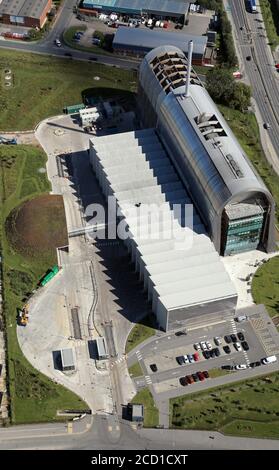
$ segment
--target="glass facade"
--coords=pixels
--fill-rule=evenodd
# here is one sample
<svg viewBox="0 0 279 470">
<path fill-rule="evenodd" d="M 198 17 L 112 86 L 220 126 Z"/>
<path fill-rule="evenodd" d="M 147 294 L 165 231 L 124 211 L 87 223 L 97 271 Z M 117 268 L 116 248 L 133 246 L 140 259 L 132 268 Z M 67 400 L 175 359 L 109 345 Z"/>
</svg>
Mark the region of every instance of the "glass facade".
<svg viewBox="0 0 279 470">
<path fill-rule="evenodd" d="M 260 214 L 255 216 L 254 216 L 237 220 L 233 220 L 229 221 L 228 225 L 227 234 L 227 238 L 224 255 L 228 255 L 246 251 L 253 250 L 257 249 L 260 242 L 262 229 L 264 218 L 264 214 Z"/>
</svg>

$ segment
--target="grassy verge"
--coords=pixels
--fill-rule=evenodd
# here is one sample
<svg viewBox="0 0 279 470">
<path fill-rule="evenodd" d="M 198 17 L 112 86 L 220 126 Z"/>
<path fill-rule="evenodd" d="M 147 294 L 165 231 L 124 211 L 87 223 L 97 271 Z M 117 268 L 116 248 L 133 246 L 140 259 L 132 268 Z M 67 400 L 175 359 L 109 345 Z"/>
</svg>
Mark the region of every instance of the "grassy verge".
<svg viewBox="0 0 279 470">
<path fill-rule="evenodd" d="M 90 46 L 85 46 L 74 40 L 74 36 L 77 31 L 86 31 L 87 27 L 84 25 L 81 26 L 74 26 L 67 29 L 63 34 L 63 40 L 65 44 L 74 49 L 75 49 L 87 52 L 91 52 L 94 54 L 108 55 L 112 55 L 114 54 L 98 46 L 93 44 Z"/>
<path fill-rule="evenodd" d="M 278 7 L 275 0 L 260 0 L 260 5 L 262 14 L 264 21 L 268 39 L 273 51 L 279 44 L 279 16 Z"/>
<path fill-rule="evenodd" d="M 131 331 L 128 337 L 126 345 L 126 353 L 129 353 L 131 350 L 144 341 L 155 334 L 154 325 L 154 319 L 153 315 L 149 315 L 140 323 L 136 324 Z"/>
<path fill-rule="evenodd" d="M 210 369 L 209 374 L 211 378 L 215 378 L 226 375 L 232 372 L 229 371 L 224 369 L 218 368 L 212 368 L 214 369 Z"/>
<path fill-rule="evenodd" d="M 253 278 L 252 287 L 252 293 L 254 301 L 258 304 L 264 304 L 266 307 L 271 317 L 279 316 L 279 256 L 271 259 L 260 267 L 255 274 Z"/>
<path fill-rule="evenodd" d="M 261 145 L 258 125 L 254 114 L 250 113 L 243 113 L 220 105 L 219 108 L 245 151 L 253 165 L 261 177 L 272 194 L 275 200 L 277 211 L 276 213 L 277 223 L 279 222 L 279 178 L 266 159 Z"/>
<path fill-rule="evenodd" d="M 134 378 L 134 377 L 138 377 L 144 374 L 139 363 L 137 361 L 136 363 L 131 366 L 130 366 L 128 370 L 130 375 Z"/>
<path fill-rule="evenodd" d="M 108 95 L 110 91 L 121 90 L 126 94 L 130 91 L 134 92 L 136 88 L 136 74 L 130 71 L 82 61 L 75 61 L 59 59 L 21 52 L 7 51 L 0 49 L 0 65 L 2 70 L 7 68 L 11 69 L 13 76 L 13 86 L 7 90 L 0 86 L 0 131 L 9 131 L 33 129 L 39 121 L 52 115 L 61 114 L 64 107 L 70 105 L 82 102 L 82 97 L 88 92 L 99 95 L 105 90 Z M 99 77 L 99 81 L 93 80 L 95 76 Z"/>
<path fill-rule="evenodd" d="M 229 434 L 252 437 L 258 437 L 279 438 L 279 404 L 278 400 L 279 382 L 279 373 L 274 373 L 269 376 L 253 379 L 247 381 L 212 389 L 208 391 L 176 398 L 170 401 L 171 425 L 176 428 L 191 429 L 199 429 L 214 430 Z"/>
<path fill-rule="evenodd" d="M 5 222 L 11 211 L 25 201 L 47 192 L 50 188 L 45 172 L 41 174 L 41 169 L 45 166 L 46 158 L 44 153 L 37 148 L 20 145 L 16 146 L 0 146 L 0 198 L 1 202 L 0 229 L 3 271 L 4 311 L 7 335 L 8 361 L 8 382 L 11 399 L 11 418 L 13 423 L 39 422 L 56 420 L 56 411 L 64 409 L 84 409 L 89 407 L 73 393 L 61 386 L 56 385 L 49 379 L 34 369 L 24 357 L 19 346 L 16 333 L 16 323 L 17 309 L 22 307 L 23 301 L 35 287 L 42 274 L 56 261 L 55 250 L 48 251 L 46 256 L 26 256 L 12 248 L 6 235 Z"/>
<path fill-rule="evenodd" d="M 159 413 L 157 407 L 156 407 L 151 393 L 148 388 L 143 388 L 145 389 L 140 390 L 134 398 L 133 397 L 132 403 L 144 404 L 144 427 L 154 427 L 158 426 L 159 422 Z"/>
</svg>

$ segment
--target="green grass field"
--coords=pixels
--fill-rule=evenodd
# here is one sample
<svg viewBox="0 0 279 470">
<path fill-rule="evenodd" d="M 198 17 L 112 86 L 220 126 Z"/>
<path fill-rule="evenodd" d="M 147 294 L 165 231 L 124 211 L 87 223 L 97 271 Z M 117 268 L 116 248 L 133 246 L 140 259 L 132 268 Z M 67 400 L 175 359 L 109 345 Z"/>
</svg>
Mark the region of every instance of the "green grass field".
<svg viewBox="0 0 279 470">
<path fill-rule="evenodd" d="M 263 17 L 267 34 L 268 40 L 273 51 L 279 43 L 279 14 L 275 0 L 260 0 L 260 4 Z"/>
<path fill-rule="evenodd" d="M 279 438 L 279 403 L 278 399 L 279 385 L 279 373 L 275 373 L 267 377 L 263 377 L 247 381 L 212 389 L 208 391 L 171 399 L 170 404 L 170 422 L 172 427 L 183 429 L 215 430 L 227 434 L 231 434 L 241 436 L 256 437 Z"/>
<path fill-rule="evenodd" d="M 156 407 L 151 393 L 148 388 L 142 388 L 137 394 L 133 399 L 131 403 L 142 404 L 144 405 L 144 427 L 153 427 L 151 428 L 158 426 L 159 422 L 159 413 L 157 407 Z"/>
<path fill-rule="evenodd" d="M 136 91 L 136 74 L 133 72 L 84 61 L 75 61 L 20 52 L 7 51 L 0 49 L 0 63 L 1 69 L 10 68 L 13 74 L 13 86 L 7 89 L 2 85 L 0 89 L 0 131 L 31 130 L 44 118 L 62 113 L 65 106 L 82 102 L 82 97 L 86 91 L 92 89 L 99 95 L 100 91 L 109 94 L 111 89 L 123 90 L 127 95 L 127 91 Z M 100 77 L 98 81 L 93 77 Z"/>
<path fill-rule="evenodd" d="M 46 156 L 42 151 L 34 147 L 20 145 L 16 146 L 0 146 L 0 196 L 1 204 L 0 227 L 1 246 L 3 261 L 3 277 L 4 311 L 7 333 L 8 359 L 8 371 L 9 389 L 11 397 L 11 418 L 13 423 L 21 423 L 51 421 L 56 419 L 56 411 L 68 408 L 84 409 L 88 406 L 74 394 L 63 387 L 56 385 L 50 380 L 35 370 L 24 357 L 19 347 L 16 332 L 16 323 L 17 309 L 22 307 L 24 298 L 35 288 L 38 281 L 48 268 L 56 262 L 55 250 L 48 251 L 48 256 L 27 257 L 12 248 L 6 235 L 5 222 L 11 211 L 29 198 L 33 198 L 50 190 L 50 186 L 45 173 L 39 171 L 46 164 Z"/>
<path fill-rule="evenodd" d="M 255 274 L 253 278 L 252 285 L 252 293 L 254 300 L 257 304 L 264 304 L 272 318 L 279 316 L 279 256 L 271 259 L 260 267 Z"/>
<path fill-rule="evenodd" d="M 143 374 L 143 372 L 139 363 L 137 361 L 136 363 L 131 366 L 130 366 L 128 370 L 130 375 L 132 378 L 142 376 Z"/>
<path fill-rule="evenodd" d="M 126 353 L 129 353 L 131 350 L 144 341 L 155 334 L 154 325 L 154 318 L 151 314 L 150 316 L 148 316 L 139 323 L 134 326 L 129 335 L 126 344 Z"/>
</svg>

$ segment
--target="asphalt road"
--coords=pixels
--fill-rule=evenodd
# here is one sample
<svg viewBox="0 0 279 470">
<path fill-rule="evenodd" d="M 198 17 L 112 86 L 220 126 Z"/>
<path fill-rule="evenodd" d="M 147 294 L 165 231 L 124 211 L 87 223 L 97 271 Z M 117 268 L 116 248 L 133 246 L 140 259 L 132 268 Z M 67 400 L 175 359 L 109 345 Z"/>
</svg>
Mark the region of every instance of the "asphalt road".
<svg viewBox="0 0 279 470">
<path fill-rule="evenodd" d="M 279 153 L 279 119 L 278 115 L 279 107 L 279 84 L 274 65 L 275 63 L 271 53 L 260 13 L 254 14 L 247 13 L 245 9 L 245 2 L 242 0 L 227 0 L 235 28 L 235 33 L 238 40 L 239 50 L 242 56 L 245 76 L 246 75 L 252 87 L 252 93 L 260 112 L 263 122 L 268 122 L 272 127 L 268 132 L 271 142 L 278 156 Z M 247 60 L 247 56 L 251 56 L 251 61 Z"/>
</svg>

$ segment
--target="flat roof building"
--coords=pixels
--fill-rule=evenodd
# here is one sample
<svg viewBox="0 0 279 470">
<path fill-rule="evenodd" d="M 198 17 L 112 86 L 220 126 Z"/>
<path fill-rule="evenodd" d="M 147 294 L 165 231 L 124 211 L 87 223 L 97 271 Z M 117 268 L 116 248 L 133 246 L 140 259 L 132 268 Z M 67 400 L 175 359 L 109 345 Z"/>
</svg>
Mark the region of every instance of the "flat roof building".
<svg viewBox="0 0 279 470">
<path fill-rule="evenodd" d="M 96 340 L 97 351 L 99 360 L 103 360 L 108 359 L 109 356 L 107 350 L 105 339 L 104 337 L 98 337 Z"/>
<path fill-rule="evenodd" d="M 62 370 L 64 371 L 75 370 L 75 363 L 74 359 L 73 350 L 70 348 L 66 348 L 68 349 L 61 349 L 61 354 Z"/>
<path fill-rule="evenodd" d="M 155 16 L 160 19 L 173 18 L 181 19 L 184 23 L 188 14 L 190 3 L 183 0 L 84 0 L 81 8 L 91 10 L 95 10 L 96 12 L 109 13 L 113 12 L 117 13 L 142 16 L 142 15 Z"/>
<path fill-rule="evenodd" d="M 143 422 L 144 420 L 144 406 L 141 404 L 128 403 L 128 413 L 131 420 L 131 421 L 136 422 Z"/>
<path fill-rule="evenodd" d="M 0 22 L 7 24 L 11 24 L 28 27 L 35 28 L 42 28 L 42 27 L 47 19 L 47 15 L 50 11 L 52 6 L 52 0 L 3 0 L 0 4 Z"/>
<path fill-rule="evenodd" d="M 168 32 L 161 30 L 150 30 L 150 29 L 119 27 L 116 32 L 113 41 L 113 49 L 116 53 L 127 54 L 131 54 L 141 56 L 145 56 L 150 51 L 158 46 L 171 45 L 179 48 L 185 53 L 186 57 L 188 53 L 188 44 L 190 40 L 193 40 L 194 45 L 193 52 L 193 64 L 202 66 L 207 44 L 207 36 L 197 36 L 174 32 Z"/>
</svg>

